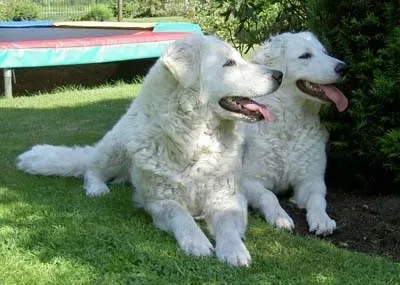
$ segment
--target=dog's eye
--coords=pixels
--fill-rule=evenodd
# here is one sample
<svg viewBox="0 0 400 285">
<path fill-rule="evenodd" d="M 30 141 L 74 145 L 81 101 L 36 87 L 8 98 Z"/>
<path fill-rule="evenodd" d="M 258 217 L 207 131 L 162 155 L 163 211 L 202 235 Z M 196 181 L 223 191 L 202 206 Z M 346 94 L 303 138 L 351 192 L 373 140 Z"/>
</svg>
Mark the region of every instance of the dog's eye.
<svg viewBox="0 0 400 285">
<path fill-rule="evenodd" d="M 300 59 L 308 59 L 312 57 L 312 54 L 308 52 L 305 53 L 299 56 Z"/>
<path fill-rule="evenodd" d="M 230 59 L 229 59 L 224 63 L 223 67 L 231 66 L 235 66 L 236 64 L 236 62 L 234 60 Z"/>
</svg>

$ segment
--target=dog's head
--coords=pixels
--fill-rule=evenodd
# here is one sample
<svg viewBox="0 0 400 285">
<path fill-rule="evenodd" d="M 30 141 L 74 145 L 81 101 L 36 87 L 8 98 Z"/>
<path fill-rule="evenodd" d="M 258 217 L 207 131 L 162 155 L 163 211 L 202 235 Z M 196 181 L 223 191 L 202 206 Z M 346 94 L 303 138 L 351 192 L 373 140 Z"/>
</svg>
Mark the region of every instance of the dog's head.
<svg viewBox="0 0 400 285">
<path fill-rule="evenodd" d="M 264 64 L 269 67 L 282 70 L 284 74 L 282 86 L 290 88 L 296 88 L 298 94 L 307 99 L 323 103 L 328 102 L 333 102 L 339 111 L 343 111 L 347 108 L 348 102 L 346 98 L 341 91 L 331 84 L 337 83 L 347 69 L 347 65 L 343 62 L 335 58 L 328 55 L 324 47 L 312 33 L 308 32 L 302 32 L 298 33 L 285 33 L 272 37 L 261 45 L 261 46 L 255 53 L 253 60 L 255 63 Z"/>
<path fill-rule="evenodd" d="M 281 71 L 271 70 L 264 66 L 245 61 L 236 50 L 223 41 L 211 36 L 201 36 L 197 35 L 178 40 L 170 45 L 161 58 L 162 63 L 177 82 L 183 93 L 191 94 L 189 99 L 194 105 L 196 102 L 197 109 L 208 109 L 225 119 L 242 119 L 250 122 L 265 119 L 270 119 L 270 115 L 266 107 L 255 102 L 250 98 L 266 95 L 275 91 L 280 85 L 282 75 Z"/>
</svg>

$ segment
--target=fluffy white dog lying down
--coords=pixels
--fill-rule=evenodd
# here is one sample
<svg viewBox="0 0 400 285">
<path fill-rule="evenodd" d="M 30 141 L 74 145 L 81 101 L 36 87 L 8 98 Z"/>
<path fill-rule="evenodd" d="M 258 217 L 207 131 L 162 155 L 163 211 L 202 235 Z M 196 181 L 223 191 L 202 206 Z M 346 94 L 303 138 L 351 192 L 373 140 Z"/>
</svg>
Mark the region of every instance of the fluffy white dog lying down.
<svg viewBox="0 0 400 285">
<path fill-rule="evenodd" d="M 336 106 L 339 112 L 345 111 L 348 103 L 346 98 L 339 89 L 331 85 L 339 80 L 346 67 L 345 63 L 328 55 L 325 49 L 315 36 L 309 32 L 286 33 L 273 37 L 264 43 L 254 54 L 254 62 L 282 70 L 284 75 L 281 87 L 271 96 L 266 97 L 260 101 L 270 107 L 274 121 L 246 125 L 246 134 L 242 186 L 243 191 L 250 205 L 261 212 L 267 222 L 277 227 L 291 230 L 295 227 L 293 221 L 281 207 L 275 194 L 286 190 L 291 187 L 294 191 L 293 201 L 298 207 L 306 209 L 310 232 L 320 235 L 332 234 L 336 227 L 336 223 L 326 214 L 326 186 L 324 180 L 326 161 L 325 149 L 328 138 L 328 133 L 320 122 L 319 113 L 322 103 L 333 102 Z"/>
<path fill-rule="evenodd" d="M 32 174 L 84 177 L 86 194 L 96 196 L 109 192 L 106 182 L 113 179 L 131 181 L 135 187 L 134 198 L 136 205 L 142 207 L 152 216 L 154 224 L 161 229 L 172 233 L 185 253 L 196 256 L 208 256 L 213 252 L 213 246 L 194 220 L 193 216 L 205 217 L 210 233 L 216 238 L 216 255 L 220 260 L 235 266 L 248 266 L 251 258 L 241 239 L 245 231 L 247 220 L 247 206 L 244 198 L 239 192 L 239 179 L 241 168 L 241 146 L 244 138 L 235 121 L 240 120 L 251 122 L 269 118 L 268 109 L 249 99 L 273 92 L 278 88 L 283 73 L 268 69 L 264 66 L 247 62 L 230 46 L 217 38 L 205 36 L 193 36 L 173 43 L 151 69 L 145 79 L 140 93 L 116 125 L 95 146 L 74 147 L 39 145 L 20 155 L 17 164 L 19 169 Z"/>
</svg>

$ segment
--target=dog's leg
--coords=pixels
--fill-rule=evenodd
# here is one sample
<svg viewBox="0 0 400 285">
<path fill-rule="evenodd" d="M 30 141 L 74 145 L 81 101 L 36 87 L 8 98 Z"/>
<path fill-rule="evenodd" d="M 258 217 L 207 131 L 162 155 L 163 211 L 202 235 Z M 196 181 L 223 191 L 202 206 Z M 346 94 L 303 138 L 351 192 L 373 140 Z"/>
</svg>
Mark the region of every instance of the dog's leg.
<svg viewBox="0 0 400 285">
<path fill-rule="evenodd" d="M 281 206 L 275 194 L 271 191 L 265 188 L 261 183 L 254 180 L 252 181 L 246 179 L 242 179 L 241 190 L 244 195 L 248 201 L 249 205 L 254 209 L 260 211 L 263 216 L 268 223 L 274 226 L 279 229 L 282 229 L 292 231 L 295 227 L 292 219 L 287 213 Z"/>
<path fill-rule="evenodd" d="M 245 233 L 247 222 L 247 206 L 244 196 L 234 195 L 229 198 L 224 195 L 224 197 L 217 198 L 217 200 L 213 199 L 212 208 L 209 215 L 206 216 L 208 227 L 211 234 L 215 235 L 216 243 L 216 254 L 219 260 L 220 260 L 234 266 L 249 266 L 251 262 L 251 257 L 242 240 Z"/>
<path fill-rule="evenodd" d="M 117 143 L 109 139 L 104 138 L 96 147 L 89 165 L 84 177 L 84 187 L 88 196 L 99 196 L 104 195 L 110 192 L 110 190 L 106 183 L 115 178 L 122 180 L 126 178 L 130 163 L 130 156 L 129 156 L 125 146 L 121 143 Z"/>
<path fill-rule="evenodd" d="M 146 205 L 146 208 L 152 216 L 154 224 L 162 230 L 172 233 L 176 239 L 180 247 L 186 254 L 196 256 L 207 256 L 213 253 L 213 246 L 194 220 L 192 216 L 177 202 L 172 200 L 164 200 L 152 202 Z"/>
<path fill-rule="evenodd" d="M 99 196 L 107 194 L 111 191 L 110 190 L 106 184 L 104 179 L 94 171 L 92 170 L 88 170 L 85 172 L 84 179 L 84 186 L 86 193 L 87 196 Z"/>
<path fill-rule="evenodd" d="M 326 195 L 326 186 L 324 181 L 321 177 L 320 179 L 316 179 L 302 182 L 294 186 L 294 195 L 292 199 L 292 202 L 296 203 L 299 208 L 306 208 L 307 214 L 307 221 L 309 225 L 309 232 L 315 232 L 316 235 L 323 235 L 325 236 L 331 234 L 336 228 L 336 222 L 327 215 L 326 210 L 326 206 L 327 206 L 325 197 Z"/>
</svg>

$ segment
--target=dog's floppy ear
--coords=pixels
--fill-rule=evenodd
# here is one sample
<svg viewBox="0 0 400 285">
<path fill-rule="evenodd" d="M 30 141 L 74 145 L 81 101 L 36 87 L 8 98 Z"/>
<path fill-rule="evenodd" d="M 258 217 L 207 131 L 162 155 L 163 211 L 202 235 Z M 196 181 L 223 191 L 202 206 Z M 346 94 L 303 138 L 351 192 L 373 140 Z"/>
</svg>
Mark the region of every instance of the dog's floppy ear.
<svg viewBox="0 0 400 285">
<path fill-rule="evenodd" d="M 254 63 L 266 65 L 267 67 L 276 69 L 284 71 L 285 60 L 286 54 L 286 43 L 284 39 L 284 34 L 276 36 L 272 36 L 267 40 L 261 44 L 261 45 L 255 52 L 252 60 Z"/>
<path fill-rule="evenodd" d="M 174 77 L 183 87 L 187 88 L 193 86 L 197 82 L 200 70 L 200 62 L 199 57 L 201 41 L 203 36 L 192 36 L 187 38 L 176 41 L 169 46 L 161 58 L 161 60 L 164 65 L 171 73 Z"/>
</svg>

